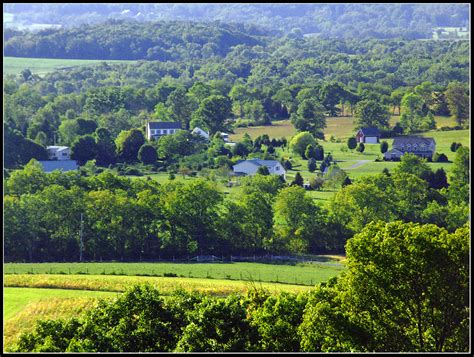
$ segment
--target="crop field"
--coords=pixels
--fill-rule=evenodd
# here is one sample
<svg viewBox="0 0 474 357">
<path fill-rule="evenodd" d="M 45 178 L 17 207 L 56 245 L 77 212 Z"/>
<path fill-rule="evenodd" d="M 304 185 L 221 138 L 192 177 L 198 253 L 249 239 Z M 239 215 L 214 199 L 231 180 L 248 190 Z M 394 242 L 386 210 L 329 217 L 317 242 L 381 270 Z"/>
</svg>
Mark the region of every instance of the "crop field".
<svg viewBox="0 0 474 357">
<path fill-rule="evenodd" d="M 3 60 L 3 73 L 16 75 L 21 73 L 21 71 L 27 68 L 33 73 L 41 76 L 59 69 L 77 66 L 82 66 L 95 65 L 103 62 L 112 63 L 132 63 L 136 61 L 114 60 L 86 60 L 64 59 L 33 58 L 32 58 L 4 57 Z"/>
<path fill-rule="evenodd" d="M 313 285 L 319 282 L 328 280 L 329 278 L 339 274 L 346 267 L 335 258 L 331 259 L 324 256 L 313 258 L 313 263 L 298 263 L 294 265 L 239 262 L 229 263 L 120 263 L 36 263 L 32 264 L 24 263 L 8 263 L 4 264 L 5 277 L 11 278 L 20 274 L 28 274 L 33 277 L 37 274 L 51 274 L 55 276 L 68 276 L 73 275 L 84 276 L 89 275 L 109 277 L 115 275 L 165 277 L 167 282 L 168 277 L 186 278 L 192 280 L 196 278 L 207 279 L 219 279 L 247 281 L 275 282 L 293 284 Z"/>
</svg>

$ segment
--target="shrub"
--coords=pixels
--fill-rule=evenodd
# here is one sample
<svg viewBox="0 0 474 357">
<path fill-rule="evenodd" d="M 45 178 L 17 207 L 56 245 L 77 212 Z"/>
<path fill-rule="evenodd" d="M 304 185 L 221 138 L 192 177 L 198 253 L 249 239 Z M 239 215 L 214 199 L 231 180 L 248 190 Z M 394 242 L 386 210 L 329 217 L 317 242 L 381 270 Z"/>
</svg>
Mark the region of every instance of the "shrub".
<svg viewBox="0 0 474 357">
<path fill-rule="evenodd" d="M 459 143 L 454 142 L 452 143 L 450 148 L 452 152 L 456 152 L 462 145 L 463 144 Z"/>
<path fill-rule="evenodd" d="M 299 186 L 303 186 L 304 181 L 300 173 L 298 172 L 297 172 L 294 179 L 291 183 L 291 186 L 297 185 Z"/>
<path fill-rule="evenodd" d="M 386 152 L 387 152 L 388 148 L 388 142 L 384 141 L 383 140 L 380 144 L 380 149 L 382 154 Z"/>
<path fill-rule="evenodd" d="M 322 188 L 325 180 L 321 177 L 315 177 L 311 179 L 310 179 L 309 183 L 311 188 L 314 190 L 318 190 Z"/>
<path fill-rule="evenodd" d="M 357 151 L 361 153 L 363 153 L 365 149 L 365 147 L 364 143 L 359 143 L 358 148 L 357 146 Z"/>
<path fill-rule="evenodd" d="M 139 176 L 143 176 L 143 174 L 139 169 L 132 167 L 127 167 L 126 169 L 125 167 L 124 174 L 126 175 Z"/>
<path fill-rule="evenodd" d="M 447 157 L 444 153 L 438 154 L 440 153 L 435 153 L 433 156 L 432 161 L 435 162 L 448 162 L 448 158 Z"/>
<path fill-rule="evenodd" d="M 347 144 L 348 148 L 352 150 L 356 148 L 357 144 L 357 141 L 355 137 L 350 137 L 347 142 Z"/>
</svg>

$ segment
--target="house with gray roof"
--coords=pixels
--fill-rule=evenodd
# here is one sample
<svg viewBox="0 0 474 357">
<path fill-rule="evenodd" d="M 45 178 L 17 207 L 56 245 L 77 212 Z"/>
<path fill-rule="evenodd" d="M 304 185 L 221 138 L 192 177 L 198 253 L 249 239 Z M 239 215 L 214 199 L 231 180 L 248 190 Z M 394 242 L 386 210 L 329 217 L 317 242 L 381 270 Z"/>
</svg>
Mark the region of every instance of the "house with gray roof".
<svg viewBox="0 0 474 357">
<path fill-rule="evenodd" d="M 266 166 L 271 174 L 276 174 L 282 176 L 286 179 L 286 171 L 283 166 L 279 161 L 275 160 L 268 160 L 252 159 L 247 160 L 241 160 L 236 163 L 233 167 L 233 171 L 235 175 L 256 175 L 258 168 L 262 166 Z"/>
<path fill-rule="evenodd" d="M 181 123 L 177 122 L 148 122 L 146 128 L 146 136 L 149 141 L 153 140 L 157 140 L 161 136 L 173 134 L 179 130 L 182 130 Z"/>
<path fill-rule="evenodd" d="M 384 160 L 398 160 L 406 153 L 411 153 L 423 158 L 428 158 L 426 159 L 431 160 L 435 152 L 436 148 L 436 141 L 432 138 L 413 136 L 401 136 L 395 138 L 392 145 L 392 149 L 384 153 Z"/>
</svg>

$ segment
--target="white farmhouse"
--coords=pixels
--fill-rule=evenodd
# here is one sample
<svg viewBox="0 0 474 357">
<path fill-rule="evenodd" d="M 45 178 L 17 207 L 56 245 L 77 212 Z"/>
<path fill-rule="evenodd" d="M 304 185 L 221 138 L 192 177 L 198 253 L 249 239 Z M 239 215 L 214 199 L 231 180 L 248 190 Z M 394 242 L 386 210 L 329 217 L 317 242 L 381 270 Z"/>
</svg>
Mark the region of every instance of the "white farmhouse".
<svg viewBox="0 0 474 357">
<path fill-rule="evenodd" d="M 158 139 L 161 136 L 173 134 L 179 130 L 182 130 L 180 122 L 148 122 L 146 128 L 146 136 L 149 141 Z"/>
<path fill-rule="evenodd" d="M 276 174 L 282 176 L 286 179 L 286 171 L 283 166 L 279 161 L 275 160 L 269 160 L 251 159 L 249 160 L 238 161 L 236 165 L 233 166 L 233 170 L 234 174 L 255 175 L 257 171 L 260 166 L 266 166 L 271 174 Z"/>
<path fill-rule="evenodd" d="M 47 148 L 48 156 L 49 160 L 70 160 L 70 148 L 65 146 L 47 146 Z"/>
</svg>

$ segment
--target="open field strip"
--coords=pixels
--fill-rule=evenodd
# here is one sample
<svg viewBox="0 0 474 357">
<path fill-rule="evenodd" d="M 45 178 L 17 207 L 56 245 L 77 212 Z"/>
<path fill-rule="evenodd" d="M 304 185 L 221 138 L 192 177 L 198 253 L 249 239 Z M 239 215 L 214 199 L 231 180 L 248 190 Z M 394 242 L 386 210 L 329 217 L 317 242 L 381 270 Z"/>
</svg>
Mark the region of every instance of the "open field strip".
<svg viewBox="0 0 474 357">
<path fill-rule="evenodd" d="M 230 141 L 238 141 L 242 139 L 244 134 L 248 133 L 252 139 L 263 134 L 268 134 L 270 139 L 277 138 L 286 137 L 287 139 L 296 134 L 296 130 L 289 120 L 283 120 L 279 121 L 273 121 L 271 126 L 258 126 L 242 128 L 235 128 L 235 134 L 230 134 Z M 326 128 L 324 129 L 325 139 L 327 142 L 333 136 L 338 139 L 345 141 L 350 137 L 355 135 L 355 117 L 326 117 Z M 449 126 L 450 127 L 456 126 L 456 122 L 449 117 L 439 116 L 435 116 L 435 120 L 438 128 Z M 400 116 L 396 116 L 392 115 L 389 122 L 392 128 L 400 120 Z"/>
<path fill-rule="evenodd" d="M 108 276 L 120 275 L 137 276 L 162 276 L 188 278 L 204 278 L 234 280 L 250 280 L 266 282 L 277 282 L 294 284 L 296 279 L 297 284 L 313 285 L 318 281 L 324 281 L 344 270 L 344 265 L 340 263 L 340 259 L 330 258 L 326 256 L 313 256 L 313 263 L 300 263 L 292 265 L 286 264 L 271 264 L 247 262 L 221 263 L 175 263 L 171 262 L 159 263 L 121 263 L 117 262 L 89 263 L 4 263 L 4 274 L 66 274 L 79 275 L 84 274 Z"/>
<path fill-rule="evenodd" d="M 13 344 L 21 333 L 33 330 L 36 321 L 40 319 L 48 319 L 69 318 L 80 314 L 87 309 L 91 308 L 99 298 L 113 298 L 119 295 L 115 292 L 81 291 L 77 290 L 46 289 L 24 288 L 17 288 L 5 287 L 4 292 L 4 350 Z"/>
<path fill-rule="evenodd" d="M 169 294 L 175 290 L 182 289 L 189 291 L 196 291 L 207 294 L 218 296 L 223 296 L 235 293 L 245 293 L 254 286 L 263 288 L 268 290 L 272 293 L 277 293 L 281 291 L 298 292 L 305 291 L 314 287 L 309 285 L 298 285 L 264 282 L 260 282 L 256 279 L 252 281 L 241 281 L 217 279 L 184 278 L 168 277 L 117 276 L 91 275 L 80 275 L 28 274 L 8 274 L 4 276 L 4 287 L 16 287 L 64 289 L 118 292 L 122 292 L 131 286 L 136 284 L 149 283 L 159 290 L 163 294 Z M 327 279 L 315 279 L 314 284 L 327 280 L 332 276 L 328 276 Z"/>
<path fill-rule="evenodd" d="M 21 73 L 21 71 L 28 68 L 33 73 L 41 76 L 59 69 L 77 66 L 82 66 L 95 65 L 103 62 L 110 63 L 133 63 L 137 61 L 115 60 L 92 60 L 70 59 L 60 59 L 38 58 L 3 57 L 3 73 L 16 75 Z"/>
</svg>

